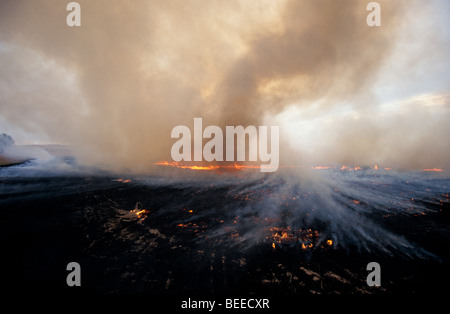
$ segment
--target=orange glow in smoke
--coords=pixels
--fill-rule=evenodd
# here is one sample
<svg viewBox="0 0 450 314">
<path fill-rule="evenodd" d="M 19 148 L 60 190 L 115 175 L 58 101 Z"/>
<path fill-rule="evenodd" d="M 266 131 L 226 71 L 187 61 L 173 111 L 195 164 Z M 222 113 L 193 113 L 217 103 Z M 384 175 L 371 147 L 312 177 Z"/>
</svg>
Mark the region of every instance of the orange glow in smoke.
<svg viewBox="0 0 450 314">
<path fill-rule="evenodd" d="M 198 170 L 208 171 L 221 170 L 243 170 L 258 169 L 258 170 L 262 167 L 269 167 L 265 165 L 247 165 L 235 163 L 232 165 L 226 164 L 228 165 L 216 165 L 218 164 L 208 166 L 200 165 L 189 165 L 178 162 L 159 161 L 154 164 L 158 166 L 171 167 L 183 169 Z"/>
<path fill-rule="evenodd" d="M 423 169 L 423 171 L 428 172 L 442 172 L 443 170 L 444 169 L 434 168 L 431 168 L 427 169 Z"/>
</svg>

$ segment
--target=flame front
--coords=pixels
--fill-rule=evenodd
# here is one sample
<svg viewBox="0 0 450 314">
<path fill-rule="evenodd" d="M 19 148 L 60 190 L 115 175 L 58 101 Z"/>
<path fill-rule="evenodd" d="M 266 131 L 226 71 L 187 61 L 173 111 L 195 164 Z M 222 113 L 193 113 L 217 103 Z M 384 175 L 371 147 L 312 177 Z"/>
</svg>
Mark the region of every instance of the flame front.
<svg viewBox="0 0 450 314">
<path fill-rule="evenodd" d="M 260 169 L 261 166 L 257 165 L 246 165 L 234 163 L 233 165 L 212 165 L 208 166 L 200 165 L 189 165 L 178 162 L 177 162 L 160 161 L 155 163 L 155 165 L 159 166 L 179 168 L 180 169 L 185 169 L 205 171 L 229 170 L 243 170 L 256 169 Z"/>
<path fill-rule="evenodd" d="M 437 168 L 430 168 L 428 169 L 423 169 L 423 171 L 428 172 L 443 172 L 443 169 Z"/>
</svg>

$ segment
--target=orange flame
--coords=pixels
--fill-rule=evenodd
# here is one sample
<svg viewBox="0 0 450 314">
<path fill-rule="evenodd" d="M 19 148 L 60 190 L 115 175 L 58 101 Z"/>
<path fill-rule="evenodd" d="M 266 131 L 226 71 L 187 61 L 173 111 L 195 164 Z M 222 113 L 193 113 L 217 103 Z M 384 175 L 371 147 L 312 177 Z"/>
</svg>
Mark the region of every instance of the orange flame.
<svg viewBox="0 0 450 314">
<path fill-rule="evenodd" d="M 444 169 L 434 168 L 431 168 L 427 169 L 423 169 L 423 171 L 428 172 L 442 172 L 443 170 Z"/>
<path fill-rule="evenodd" d="M 128 183 L 132 181 L 129 179 L 124 179 L 126 180 L 122 179 L 115 179 L 117 180 L 113 180 L 119 182 Z"/>
<path fill-rule="evenodd" d="M 182 169 L 199 170 L 207 171 L 222 170 L 240 170 L 259 169 L 262 167 L 268 167 L 265 165 L 246 165 L 234 163 L 233 165 L 212 165 L 208 166 L 194 165 L 189 165 L 178 162 L 159 161 L 154 164 L 158 166 L 173 167 Z"/>
<path fill-rule="evenodd" d="M 138 218 L 141 219 L 141 218 L 144 219 L 146 218 L 148 213 L 149 213 L 149 211 L 145 209 L 140 210 L 136 209 L 132 210 L 131 209 L 131 213 L 135 213 Z"/>
</svg>

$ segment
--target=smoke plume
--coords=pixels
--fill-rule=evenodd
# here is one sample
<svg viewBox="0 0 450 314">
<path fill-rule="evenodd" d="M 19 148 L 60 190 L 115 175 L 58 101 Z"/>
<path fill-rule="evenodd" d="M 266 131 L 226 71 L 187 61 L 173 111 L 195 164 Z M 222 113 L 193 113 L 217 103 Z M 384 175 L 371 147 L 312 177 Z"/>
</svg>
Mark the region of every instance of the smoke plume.
<svg viewBox="0 0 450 314">
<path fill-rule="evenodd" d="M 81 161 L 135 171 L 148 170 L 156 161 L 170 159 L 171 131 L 175 125 L 193 126 L 193 117 L 202 117 L 205 125 L 261 125 L 265 123 L 279 123 L 283 134 L 282 113 L 291 108 L 303 110 L 296 123 L 310 121 L 311 117 L 339 110 L 344 103 L 365 116 L 357 123 L 346 123 L 345 118 L 332 125 L 316 125 L 314 134 L 322 143 L 305 147 L 306 143 L 283 139 L 280 157 L 308 153 L 309 159 L 325 162 L 373 162 L 365 156 L 378 156 L 379 160 L 400 162 L 401 155 L 388 150 L 397 144 L 398 136 L 388 139 L 394 132 L 407 133 L 417 122 L 404 116 L 400 119 L 390 116 L 383 125 L 371 123 L 370 117 L 380 103 L 372 88 L 378 81 L 380 72 L 392 56 L 404 31 L 411 22 L 411 7 L 420 9 L 421 4 L 402 1 L 378 1 L 382 9 L 382 27 L 367 27 L 366 1 L 325 0 L 313 1 L 131 1 L 79 1 L 81 8 L 81 27 L 66 26 L 66 2 L 49 0 L 33 1 L 6 0 L 0 3 L 0 89 L 1 117 L 24 134 L 38 134 L 47 141 L 71 144 Z M 420 138 L 411 139 L 400 152 L 418 151 L 430 139 L 425 127 Z M 437 165 L 448 158 L 449 144 L 435 152 Z M 340 140 L 357 131 L 360 139 L 352 144 L 353 150 Z M 448 127 L 431 132 L 440 138 L 448 131 Z M 334 135 L 317 137 L 324 130 Z M 285 128 L 288 138 L 294 135 Z"/>
</svg>

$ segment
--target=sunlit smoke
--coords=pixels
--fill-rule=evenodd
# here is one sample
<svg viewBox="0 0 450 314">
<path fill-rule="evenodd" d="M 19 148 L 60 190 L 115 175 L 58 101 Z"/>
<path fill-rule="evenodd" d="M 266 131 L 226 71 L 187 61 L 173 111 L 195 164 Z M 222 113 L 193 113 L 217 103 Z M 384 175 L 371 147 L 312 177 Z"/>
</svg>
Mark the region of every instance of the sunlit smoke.
<svg viewBox="0 0 450 314">
<path fill-rule="evenodd" d="M 366 26 L 366 3 L 359 1 L 216 1 L 132 1 L 79 1 L 82 11 L 82 26 L 73 28 L 65 26 L 66 2 L 43 0 L 39 1 L 2 1 L 0 5 L 0 84 L 1 118 L 5 120 L 14 137 L 24 142 L 39 140 L 72 145 L 80 162 L 137 172 L 155 168 L 154 164 L 161 160 L 170 160 L 171 130 L 175 125 L 190 125 L 195 117 L 202 117 L 207 125 L 269 125 L 280 122 L 280 132 L 284 135 L 280 155 L 281 163 L 320 161 L 357 163 L 384 162 L 386 167 L 399 165 L 428 168 L 447 166 L 449 147 L 444 138 L 448 133 L 448 97 L 436 108 L 417 103 L 416 110 L 406 107 L 406 112 L 387 115 L 379 106 L 386 103 L 371 87 L 380 85 L 380 74 L 384 79 L 386 64 L 402 50 L 407 61 L 420 59 L 424 69 L 428 64 L 428 52 L 433 49 L 435 62 L 442 61 L 448 50 L 448 39 L 437 38 L 432 27 L 424 28 L 420 34 L 422 49 L 414 48 L 411 57 L 404 48 L 409 37 L 408 29 L 416 21 L 431 19 L 432 11 L 426 3 L 414 1 L 379 1 L 382 8 L 382 26 L 373 28 Z M 420 158 L 404 158 L 425 150 L 430 153 Z M 400 78 L 409 74 L 403 67 Z M 298 115 L 282 116 L 294 111 Z M 298 135 L 303 141 L 293 142 Z"/>
</svg>

